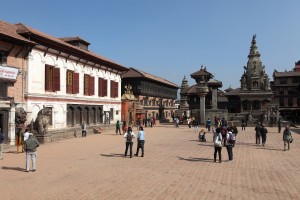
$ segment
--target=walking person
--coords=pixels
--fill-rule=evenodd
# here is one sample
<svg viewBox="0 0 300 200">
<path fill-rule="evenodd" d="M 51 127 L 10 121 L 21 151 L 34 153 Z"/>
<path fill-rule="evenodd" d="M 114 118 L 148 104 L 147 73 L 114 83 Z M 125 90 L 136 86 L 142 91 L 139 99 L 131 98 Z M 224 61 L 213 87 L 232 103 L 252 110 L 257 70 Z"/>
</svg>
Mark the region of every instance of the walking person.
<svg viewBox="0 0 300 200">
<path fill-rule="evenodd" d="M 278 127 L 278 133 L 281 133 L 281 119 L 280 117 L 277 123 Z"/>
<path fill-rule="evenodd" d="M 284 151 L 289 150 L 290 150 L 290 144 L 292 141 L 293 140 L 291 132 L 288 125 L 287 127 L 286 125 L 286 127 L 283 133 L 284 149 Z M 287 145 L 287 150 L 286 148 Z"/>
<path fill-rule="evenodd" d="M 87 126 L 85 121 L 83 121 L 82 126 L 82 137 L 86 137 L 86 136 L 87 132 L 86 134 L 87 128 Z"/>
<path fill-rule="evenodd" d="M 121 131 L 120 127 L 121 128 L 120 122 L 121 121 L 117 120 L 116 127 L 116 135 L 118 135 L 118 134 L 122 135 Z"/>
<path fill-rule="evenodd" d="M 208 130 L 208 132 L 210 132 L 211 126 L 211 122 L 210 118 L 208 118 L 206 123 L 206 127 Z"/>
<path fill-rule="evenodd" d="M 260 123 L 259 121 L 255 128 L 256 136 L 256 144 L 260 144 L 260 138 L 261 136 L 260 131 L 261 125 L 260 127 Z"/>
<path fill-rule="evenodd" d="M 36 170 L 36 155 L 37 157 L 36 148 L 40 145 L 36 138 L 35 137 L 34 138 L 32 133 L 29 133 L 29 137 L 25 142 L 26 161 L 26 172 L 29 172 L 30 166 L 30 159 L 32 162 L 32 171 L 35 172 Z"/>
<path fill-rule="evenodd" d="M 233 146 L 235 141 L 234 137 L 236 136 L 232 133 L 232 128 L 230 127 L 226 130 L 228 131 L 226 137 L 227 141 L 226 143 L 226 147 L 228 155 L 228 159 L 231 160 L 233 160 Z"/>
<path fill-rule="evenodd" d="M 195 133 L 198 133 L 199 131 L 199 123 L 198 119 L 195 119 L 194 124 L 195 129 Z"/>
<path fill-rule="evenodd" d="M 0 127 L 0 160 L 3 160 L 3 152 L 4 138 L 4 133 L 3 135 L 2 131 Z"/>
<path fill-rule="evenodd" d="M 216 162 L 217 153 L 218 153 L 219 159 L 219 163 L 223 162 L 222 161 L 222 157 L 221 153 L 222 149 L 222 139 L 221 128 L 216 128 L 218 129 L 213 129 L 214 137 L 213 135 L 214 147 L 214 162 Z"/>
<path fill-rule="evenodd" d="M 140 126 L 139 129 L 137 136 L 137 144 L 138 142 L 137 147 L 136 154 L 133 155 L 138 156 L 140 147 L 142 151 L 142 153 L 141 157 L 144 157 L 144 150 L 145 138 L 145 134 L 142 126 Z"/>
<path fill-rule="evenodd" d="M 268 131 L 265 127 L 264 124 L 261 124 L 260 132 L 262 140 L 262 146 L 265 147 L 266 140 Z"/>
<path fill-rule="evenodd" d="M 245 130 L 246 125 L 246 121 L 244 117 L 242 120 L 242 130 Z"/>
<path fill-rule="evenodd" d="M 124 138 L 126 138 L 126 147 L 124 157 L 126 157 L 127 156 L 128 148 L 130 148 L 130 158 L 132 158 L 132 150 L 133 142 L 133 138 L 137 137 L 136 136 L 133 132 L 131 127 L 128 127 L 127 131 L 124 135 Z"/>
</svg>

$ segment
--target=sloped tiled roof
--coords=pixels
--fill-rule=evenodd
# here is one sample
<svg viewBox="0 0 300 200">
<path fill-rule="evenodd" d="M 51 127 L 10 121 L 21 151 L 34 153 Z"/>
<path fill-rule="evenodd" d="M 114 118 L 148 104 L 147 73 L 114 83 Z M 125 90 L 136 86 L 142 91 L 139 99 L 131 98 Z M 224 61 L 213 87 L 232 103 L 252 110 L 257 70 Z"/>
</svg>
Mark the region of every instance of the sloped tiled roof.
<svg viewBox="0 0 300 200">
<path fill-rule="evenodd" d="M 14 39 L 20 41 L 20 42 L 29 44 L 34 45 L 35 43 L 29 40 L 18 34 L 16 28 L 14 24 L 11 24 L 7 22 L 3 21 L 0 20 L 0 35 L 7 37 L 11 37 L 9 38 Z"/>
<path fill-rule="evenodd" d="M 17 28 L 19 34 L 24 35 L 22 34 L 27 35 L 27 34 L 32 35 L 32 34 L 46 39 L 68 48 L 74 50 L 83 54 L 88 54 L 86 55 L 92 56 L 96 58 L 113 64 L 118 66 L 119 70 L 127 71 L 128 69 L 121 65 L 102 56 L 96 54 L 90 51 L 87 51 L 80 48 L 72 45 L 60 39 L 37 30 L 25 25 L 21 23 L 17 23 L 19 24 L 16 24 Z"/>
<path fill-rule="evenodd" d="M 76 41 L 80 41 L 88 45 L 90 44 L 90 43 L 83 39 L 77 36 L 75 37 L 68 37 L 58 38 L 65 42 Z"/>
<path fill-rule="evenodd" d="M 240 88 L 236 88 L 238 89 L 233 89 L 230 91 L 225 93 L 224 95 L 227 96 L 237 96 L 240 92 Z"/>
<path fill-rule="evenodd" d="M 286 72 L 274 72 L 273 76 L 276 77 L 281 77 L 296 76 L 300 76 L 300 71 L 290 71 Z"/>
<path fill-rule="evenodd" d="M 129 68 L 131 69 L 121 76 L 124 78 L 133 78 L 144 77 L 158 82 L 165 83 L 163 84 L 169 85 L 173 87 L 179 88 L 179 86 L 167 80 L 156 76 L 145 72 L 134 68 Z"/>
</svg>

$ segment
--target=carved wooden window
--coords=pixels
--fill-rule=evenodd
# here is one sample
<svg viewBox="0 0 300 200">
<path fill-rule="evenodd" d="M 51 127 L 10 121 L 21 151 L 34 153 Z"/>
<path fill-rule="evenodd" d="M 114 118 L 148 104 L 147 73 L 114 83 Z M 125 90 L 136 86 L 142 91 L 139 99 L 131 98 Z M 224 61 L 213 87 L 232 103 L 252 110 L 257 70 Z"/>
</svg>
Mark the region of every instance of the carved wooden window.
<svg viewBox="0 0 300 200">
<path fill-rule="evenodd" d="M 66 75 L 66 92 L 70 94 L 74 94 L 79 93 L 79 73 L 76 73 L 70 70 L 67 70 Z"/>
<path fill-rule="evenodd" d="M 91 76 L 86 74 L 84 76 L 84 95 L 88 95 L 90 96 L 94 95 L 94 77 Z"/>
<path fill-rule="evenodd" d="M 48 91 L 52 92 L 56 91 L 60 91 L 60 69 L 53 66 L 47 65 L 45 65 L 45 90 Z"/>
<path fill-rule="evenodd" d="M 0 64 L 7 64 L 7 59 L 8 53 L 9 52 L 5 51 L 0 50 Z"/>
<path fill-rule="evenodd" d="M 5 84 L 0 84 L 0 97 L 7 97 L 7 85 Z"/>
<path fill-rule="evenodd" d="M 118 82 L 112 81 L 111 79 L 111 97 L 114 98 L 118 98 Z"/>
<path fill-rule="evenodd" d="M 99 97 L 103 97 L 107 96 L 107 80 L 102 78 L 99 78 L 98 81 L 98 95 Z"/>
</svg>

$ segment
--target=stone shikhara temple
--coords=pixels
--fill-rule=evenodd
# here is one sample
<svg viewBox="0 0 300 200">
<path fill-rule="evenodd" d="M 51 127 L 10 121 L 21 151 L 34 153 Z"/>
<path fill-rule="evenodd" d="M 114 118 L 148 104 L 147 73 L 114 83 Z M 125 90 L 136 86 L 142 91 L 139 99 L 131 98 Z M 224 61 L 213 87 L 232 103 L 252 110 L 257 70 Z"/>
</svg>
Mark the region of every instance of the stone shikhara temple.
<svg viewBox="0 0 300 200">
<path fill-rule="evenodd" d="M 224 92 L 218 89 L 222 87 L 222 82 L 214 79 L 212 74 L 207 71 L 206 67 L 201 67 L 201 69 L 190 76 L 196 80 L 197 84 L 189 87 L 185 77 L 182 82 L 181 93 L 182 100 L 180 103 L 180 107 L 183 111 L 177 113 L 184 115 L 199 118 L 201 111 L 199 94 L 197 92 L 197 87 L 199 87 L 199 79 L 201 76 L 208 88 L 208 91 L 205 97 L 205 118 L 212 118 L 217 115 L 220 118 L 224 118 L 237 124 L 239 124 L 243 117 L 250 125 L 259 121 L 264 122 L 274 122 L 278 120 L 279 114 L 278 105 L 273 100 L 273 93 L 270 86 L 270 81 L 268 76 L 265 71 L 265 67 L 262 63 L 256 43 L 256 35 L 254 35 L 252 39 L 248 61 L 240 80 L 240 88 L 233 89 L 228 87 Z M 202 123 L 206 120 L 200 120 Z"/>
</svg>

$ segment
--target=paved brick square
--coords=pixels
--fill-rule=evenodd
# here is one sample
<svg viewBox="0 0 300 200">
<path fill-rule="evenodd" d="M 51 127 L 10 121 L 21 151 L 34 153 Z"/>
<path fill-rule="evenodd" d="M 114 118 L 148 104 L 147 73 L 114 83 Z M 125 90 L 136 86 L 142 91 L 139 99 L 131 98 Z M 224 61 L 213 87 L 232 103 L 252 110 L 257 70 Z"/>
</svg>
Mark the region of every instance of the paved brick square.
<svg viewBox="0 0 300 200">
<path fill-rule="evenodd" d="M 106 130 L 101 134 L 89 135 L 85 138 L 80 137 L 62 140 L 43 145 L 38 148 L 37 171 L 25 173 L 25 153 L 15 153 L 15 147 L 5 149 L 4 159 L 0 161 L 0 191 L 2 200 L 13 199 L 47 199 L 51 200 L 70 199 L 185 199 L 300 199 L 300 136 L 294 133 L 290 151 L 283 151 L 282 134 L 277 133 L 275 128 L 268 128 L 266 148 L 255 144 L 255 138 L 254 127 L 247 127 L 245 132 L 238 127 L 237 143 L 233 150 L 234 154 L 233 161 L 228 161 L 226 148 L 222 149 L 223 163 L 213 163 L 213 152 L 212 133 L 207 133 L 207 143 L 198 143 L 198 136 L 193 129 L 182 125 L 178 128 L 168 125 L 151 128 L 145 128 L 146 141 L 145 146 L 145 157 L 124 158 L 125 140 L 122 135 L 115 135 L 113 130 Z M 132 151 L 136 152 L 136 141 Z"/>
</svg>

